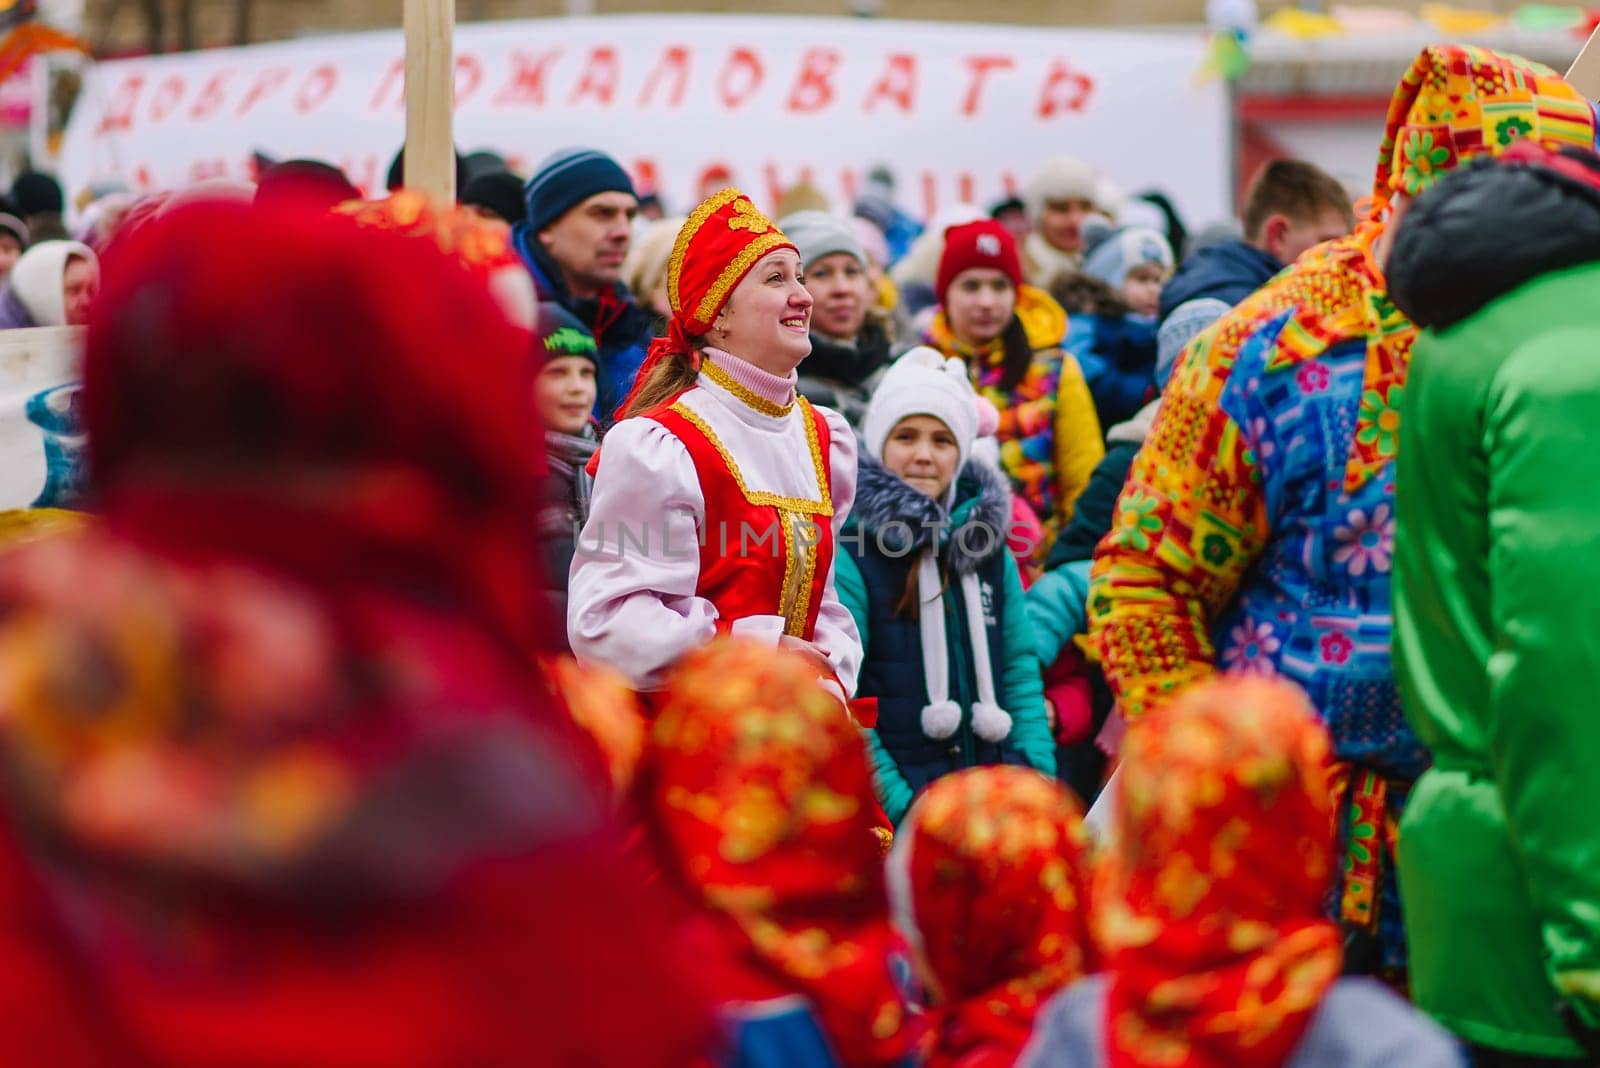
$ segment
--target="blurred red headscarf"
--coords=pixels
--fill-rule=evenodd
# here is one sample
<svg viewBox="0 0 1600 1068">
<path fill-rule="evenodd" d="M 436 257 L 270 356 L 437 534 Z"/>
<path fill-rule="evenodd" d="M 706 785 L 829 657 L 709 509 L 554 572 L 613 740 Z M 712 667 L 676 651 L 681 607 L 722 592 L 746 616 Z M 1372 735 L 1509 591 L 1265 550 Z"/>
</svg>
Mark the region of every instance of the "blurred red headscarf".
<svg viewBox="0 0 1600 1068">
<path fill-rule="evenodd" d="M 102 521 L 87 534 L 34 543 L 0 562 L 0 955 L 0 1026 L 19 1062 L 60 1065 L 371 1064 L 683 1063 L 707 1037 L 700 1004 L 669 961 L 648 900 L 620 867 L 600 756 L 557 705 L 532 660 L 548 622 L 536 615 L 529 499 L 539 440 L 529 412 L 528 337 L 497 310 L 485 284 L 432 241 L 363 229 L 352 220 L 279 208 L 198 203 L 150 220 L 109 249 L 105 287 L 89 327 L 83 400 Z"/>
<path fill-rule="evenodd" d="M 816 684 L 815 672 L 800 658 L 737 639 L 719 639 L 688 657 L 669 682 L 666 701 L 654 725 L 641 782 L 644 814 L 666 878 L 685 908 L 687 953 L 720 1002 L 756 1001 L 804 994 L 843 1065 L 899 1065 L 911 1050 L 913 1035 L 890 958 L 899 943 L 890 926 L 883 876 L 883 844 L 863 743 L 845 709 Z"/>
<path fill-rule="evenodd" d="M 931 783 L 899 828 L 888 868 L 897 920 L 913 942 L 938 988 L 926 1015 L 930 1046 L 924 1065 L 930 1068 L 1013 1065 L 1031 1036 L 1036 1015 L 1054 993 L 1095 968 L 1096 956 L 1089 928 L 1090 863 L 1081 806 L 1066 788 L 1033 770 L 1013 765 L 965 769 Z"/>
<path fill-rule="evenodd" d="M 1100 934 L 1111 955 L 1106 1038 L 1110 1068 L 1278 1068 L 1287 1062 L 1343 964 L 1339 931 L 1323 912 L 1333 873 L 1334 845 L 1329 738 L 1302 691 L 1286 681 L 1228 677 L 1196 686 L 1162 712 L 1130 727 L 1119 772 L 1114 844 L 1097 887 Z"/>
</svg>

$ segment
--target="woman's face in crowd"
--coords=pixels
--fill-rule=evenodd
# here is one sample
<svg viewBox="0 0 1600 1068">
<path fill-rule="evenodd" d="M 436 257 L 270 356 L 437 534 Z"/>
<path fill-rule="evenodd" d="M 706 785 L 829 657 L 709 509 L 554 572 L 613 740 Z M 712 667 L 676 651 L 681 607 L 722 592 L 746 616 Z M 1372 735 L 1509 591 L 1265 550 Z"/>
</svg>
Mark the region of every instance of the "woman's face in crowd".
<svg viewBox="0 0 1600 1068">
<path fill-rule="evenodd" d="M 886 469 L 920 492 L 936 500 L 942 500 L 954 479 L 959 458 L 959 447 L 954 433 L 939 419 L 925 415 L 913 415 L 903 419 L 895 425 L 883 447 L 883 463 Z"/>
<path fill-rule="evenodd" d="M 809 333 L 814 299 L 805 286 L 798 255 L 792 249 L 778 249 L 760 260 L 732 292 L 709 337 L 714 345 L 774 375 L 787 376 L 812 351 Z"/>
<path fill-rule="evenodd" d="M 21 255 L 22 251 L 21 245 L 15 237 L 8 233 L 0 232 L 0 279 L 6 277 Z"/>
<path fill-rule="evenodd" d="M 1122 288 L 1122 296 L 1136 315 L 1154 316 L 1158 314 L 1161 294 L 1164 284 L 1164 273 L 1160 267 L 1152 265 L 1142 265 L 1129 272 Z"/>
<path fill-rule="evenodd" d="M 580 357 L 561 357 L 548 360 L 540 370 L 535 380 L 535 406 L 544 428 L 571 435 L 580 435 L 588 423 L 596 398 L 597 387 L 594 362 Z"/>
<path fill-rule="evenodd" d="M 1009 277 L 1001 271 L 993 268 L 972 268 L 958 274 L 951 284 L 945 298 L 945 310 L 952 331 L 958 340 L 970 345 L 985 345 L 1002 334 L 1011 320 L 1016 305 L 1016 289 Z"/>
<path fill-rule="evenodd" d="M 836 253 L 819 258 L 805 271 L 805 284 L 815 301 L 813 312 L 813 328 L 819 333 L 842 341 L 853 342 L 862 329 L 868 311 L 870 279 L 861 263 L 848 253 Z"/>
<path fill-rule="evenodd" d="M 99 288 L 99 277 L 97 267 L 81 256 L 73 256 L 68 259 L 64 273 L 63 292 L 66 325 L 83 325 L 87 323 L 91 306 Z"/>
</svg>

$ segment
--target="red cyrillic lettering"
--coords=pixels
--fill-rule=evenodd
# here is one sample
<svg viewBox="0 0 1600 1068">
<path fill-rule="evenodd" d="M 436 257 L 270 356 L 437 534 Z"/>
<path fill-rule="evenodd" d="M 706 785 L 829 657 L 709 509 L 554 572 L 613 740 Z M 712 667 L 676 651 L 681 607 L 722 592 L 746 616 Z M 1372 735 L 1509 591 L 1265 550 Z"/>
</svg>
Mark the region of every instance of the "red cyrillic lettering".
<svg viewBox="0 0 1600 1068">
<path fill-rule="evenodd" d="M 511 52 L 512 70 L 511 80 L 493 97 L 492 104 L 497 107 L 514 106 L 544 107 L 546 101 L 546 79 L 550 66 L 560 57 L 560 50 L 553 50 L 536 55 L 518 51 Z"/>
<path fill-rule="evenodd" d="M 971 75 L 971 82 L 961 108 L 962 115 L 972 116 L 977 113 L 986 79 L 991 72 L 1009 70 L 1015 66 L 1015 62 L 1010 56 L 988 55 L 986 56 L 968 56 L 963 61 Z"/>
<path fill-rule="evenodd" d="M 889 56 L 887 64 L 881 76 L 869 92 L 864 105 L 864 111 L 871 114 L 881 101 L 894 104 L 903 112 L 909 114 L 914 110 L 917 75 L 916 55 L 909 53 L 897 53 Z"/>
<path fill-rule="evenodd" d="M 481 86 L 484 73 L 482 63 L 474 54 L 461 54 L 456 57 L 454 71 L 454 106 L 459 108 L 471 98 Z"/>
<path fill-rule="evenodd" d="M 859 179 L 856 171 L 852 169 L 845 169 L 841 175 L 841 185 L 844 201 L 847 205 L 852 205 L 856 202 L 859 186 Z"/>
<path fill-rule="evenodd" d="M 140 75 L 129 75 L 115 90 L 96 130 L 96 136 L 102 136 L 110 132 L 131 130 L 136 108 L 144 83 L 144 78 Z"/>
<path fill-rule="evenodd" d="M 936 217 L 939 203 L 937 177 L 932 171 L 923 171 L 922 176 L 922 182 L 924 203 L 923 218 L 932 219 Z"/>
<path fill-rule="evenodd" d="M 226 101 L 224 84 L 235 72 L 230 69 L 216 72 L 205 82 L 188 114 L 190 121 L 202 121 L 211 118 L 221 110 Z"/>
<path fill-rule="evenodd" d="M 377 111 L 386 109 L 402 110 L 405 104 L 405 63 L 403 58 L 393 61 L 385 72 L 376 92 L 369 102 L 369 111 Z"/>
<path fill-rule="evenodd" d="M 269 96 L 281 89 L 288 82 L 290 74 L 287 68 L 275 67 L 262 70 L 257 76 L 254 82 L 243 98 L 235 113 L 239 117 L 246 115 Z"/>
<path fill-rule="evenodd" d="M 749 47 L 738 47 L 731 52 L 718 77 L 717 90 L 720 101 L 727 110 L 734 110 L 749 102 L 764 81 L 765 71 L 759 56 Z"/>
<path fill-rule="evenodd" d="M 976 203 L 975 186 L 975 181 L 972 173 L 964 172 L 958 176 L 957 185 L 957 200 L 962 203 Z"/>
<path fill-rule="evenodd" d="M 832 78 L 841 61 L 841 55 L 837 50 L 824 48 L 813 48 L 806 51 L 797 77 L 787 103 L 787 110 L 798 113 L 810 113 L 822 110 L 831 104 L 835 95 Z"/>
<path fill-rule="evenodd" d="M 659 195 L 660 190 L 659 171 L 654 159 L 636 158 L 633 162 L 630 172 L 634 179 L 635 187 L 641 195 L 653 193 Z"/>
<path fill-rule="evenodd" d="M 149 121 L 154 124 L 165 120 L 176 110 L 185 90 L 183 79 L 176 75 L 169 75 L 156 87 L 149 109 Z"/>
<path fill-rule="evenodd" d="M 300 87 L 294 101 L 294 107 L 297 113 L 304 115 L 309 113 L 326 102 L 331 97 L 337 86 L 339 78 L 337 68 L 330 64 L 324 64 L 312 70 Z"/>
<path fill-rule="evenodd" d="M 660 62 L 647 77 L 640 93 L 638 107 L 643 108 L 649 106 L 658 88 L 670 69 L 675 79 L 668 97 L 667 107 L 677 108 L 682 106 L 688 85 L 690 56 L 688 47 L 679 45 L 666 48 Z"/>
<path fill-rule="evenodd" d="M 603 106 L 610 106 L 613 102 L 620 74 L 616 49 L 607 46 L 593 48 L 578 84 L 569 98 L 569 104 L 575 105 L 587 97 L 593 97 L 595 102 Z"/>
<path fill-rule="evenodd" d="M 221 158 L 214 158 L 205 160 L 197 160 L 191 165 L 189 175 L 189 182 L 193 184 L 227 177 L 228 167 L 226 160 Z"/>
<path fill-rule="evenodd" d="M 1056 60 L 1052 65 L 1041 95 L 1038 111 L 1039 119 L 1049 119 L 1062 112 L 1082 112 L 1086 107 L 1094 88 L 1093 79 L 1061 60 Z"/>
</svg>

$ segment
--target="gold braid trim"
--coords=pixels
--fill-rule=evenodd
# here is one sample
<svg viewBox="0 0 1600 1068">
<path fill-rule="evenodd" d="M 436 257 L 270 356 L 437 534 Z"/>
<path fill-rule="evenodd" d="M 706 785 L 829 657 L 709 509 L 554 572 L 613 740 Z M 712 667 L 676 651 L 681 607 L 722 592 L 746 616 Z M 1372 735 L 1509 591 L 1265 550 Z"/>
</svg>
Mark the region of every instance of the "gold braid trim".
<svg viewBox="0 0 1600 1068">
<path fill-rule="evenodd" d="M 742 196 L 739 190 L 730 187 L 713 195 L 706 200 L 692 213 L 678 233 L 669 261 L 667 274 L 669 305 L 674 313 L 682 313 L 679 289 L 679 278 L 688 247 L 694 236 L 710 217 L 725 206 Z"/>
<path fill-rule="evenodd" d="M 779 418 L 787 416 L 796 405 L 792 400 L 788 405 L 778 405 L 757 394 L 740 384 L 725 370 L 716 365 L 713 360 L 702 360 L 700 371 L 714 383 L 731 394 L 740 401 L 761 414 Z"/>
<path fill-rule="evenodd" d="M 774 229 L 750 243 L 725 268 L 702 300 L 695 313 L 696 321 L 709 323 L 720 309 L 732 288 L 740 282 L 758 260 L 775 249 L 794 246 L 781 231 Z"/>
<path fill-rule="evenodd" d="M 741 492 L 749 503 L 760 506 L 771 506 L 790 511 L 831 518 L 834 514 L 825 458 L 822 454 L 810 403 L 802 397 L 797 400 L 804 419 L 808 445 L 812 457 L 821 496 L 821 500 L 810 500 L 751 490 L 731 454 L 706 421 L 679 400 L 670 407 L 703 434 L 720 455 Z"/>
</svg>

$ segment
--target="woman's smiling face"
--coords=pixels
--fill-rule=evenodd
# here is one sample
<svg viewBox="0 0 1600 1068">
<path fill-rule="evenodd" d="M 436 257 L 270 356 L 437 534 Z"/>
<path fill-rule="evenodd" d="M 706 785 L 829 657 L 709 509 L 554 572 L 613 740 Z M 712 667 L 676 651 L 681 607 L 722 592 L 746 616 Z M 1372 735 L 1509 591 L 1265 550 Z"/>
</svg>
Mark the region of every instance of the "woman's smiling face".
<svg viewBox="0 0 1600 1068">
<path fill-rule="evenodd" d="M 805 286 L 797 252 L 780 248 L 762 258 L 735 287 L 711 332 L 711 342 L 729 353 L 775 375 L 786 376 L 811 352 L 810 326 L 813 298 Z"/>
</svg>

